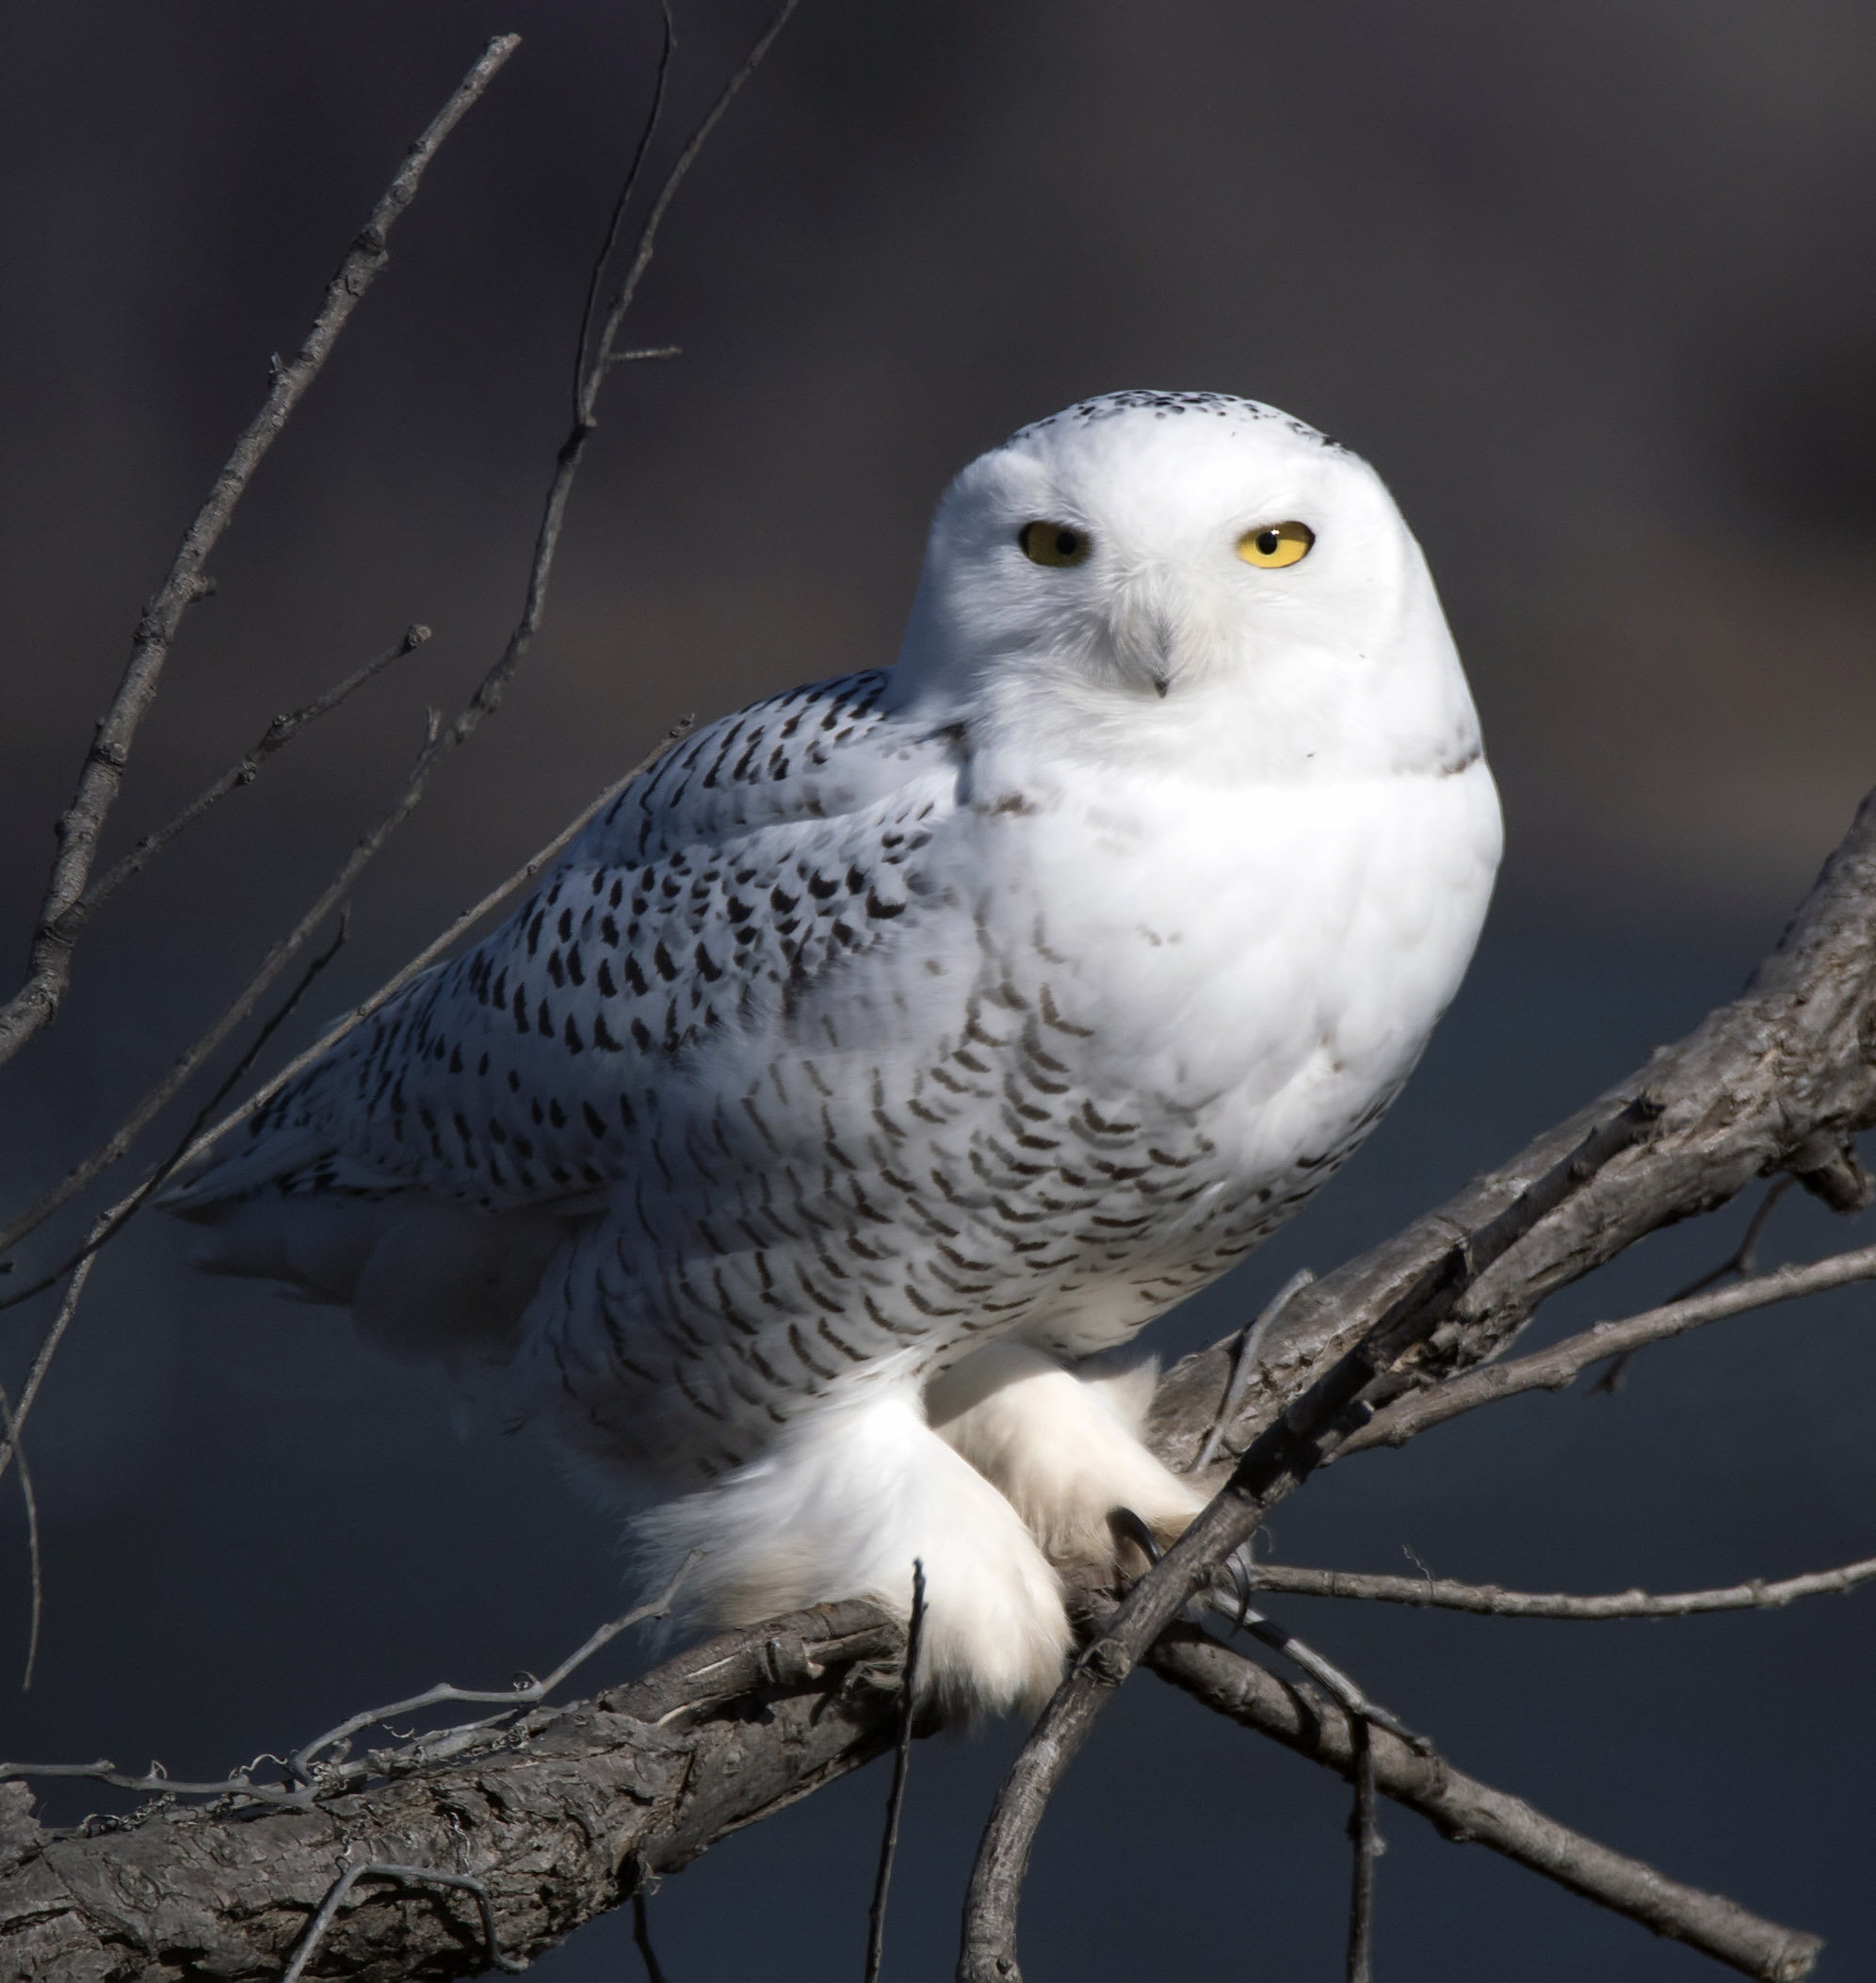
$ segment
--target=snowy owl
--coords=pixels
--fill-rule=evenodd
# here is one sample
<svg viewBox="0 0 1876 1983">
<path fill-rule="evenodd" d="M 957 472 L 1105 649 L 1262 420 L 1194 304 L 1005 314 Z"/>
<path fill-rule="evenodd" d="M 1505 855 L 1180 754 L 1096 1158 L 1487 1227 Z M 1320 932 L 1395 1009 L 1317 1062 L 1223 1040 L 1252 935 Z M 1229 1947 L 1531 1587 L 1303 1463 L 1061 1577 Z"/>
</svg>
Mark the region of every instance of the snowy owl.
<svg viewBox="0 0 1876 1983">
<path fill-rule="evenodd" d="M 508 1402 L 638 1493 L 637 1538 L 653 1571 L 702 1550 L 686 1586 L 696 1616 L 729 1624 L 861 1593 L 905 1611 L 917 1558 L 930 1592 L 922 1690 L 946 1714 L 990 1712 L 1047 1695 L 1070 1643 L 1059 1572 L 1113 1558 L 1109 1512 L 1125 1507 L 1170 1540 L 1203 1502 L 1140 1442 L 1152 1367 L 1124 1354 L 1143 1325 L 1244 1258 L 1351 1154 L 1406 1081 L 1474 950 L 1500 851 L 1499 811 L 1466 684 L 1420 551 L 1377 474 L 1334 441 L 1267 405 L 1213 394 L 1117 392 L 1030 425 L 963 470 L 940 503 L 897 664 L 781 693 L 699 731 L 595 819 L 521 912 L 467 954 L 431 970 L 284 1091 L 170 1201 L 210 1230 L 198 1264 L 345 1305 L 378 1337 L 497 1378 Z"/>
</svg>

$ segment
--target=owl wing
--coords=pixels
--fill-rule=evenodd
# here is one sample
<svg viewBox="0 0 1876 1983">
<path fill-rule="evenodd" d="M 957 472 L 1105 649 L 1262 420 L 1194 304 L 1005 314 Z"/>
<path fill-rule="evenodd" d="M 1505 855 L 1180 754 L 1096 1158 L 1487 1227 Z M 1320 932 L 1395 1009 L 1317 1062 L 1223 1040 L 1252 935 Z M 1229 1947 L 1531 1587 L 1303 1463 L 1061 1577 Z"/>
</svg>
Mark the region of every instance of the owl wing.
<svg viewBox="0 0 1876 1983">
<path fill-rule="evenodd" d="M 625 792 L 587 829 L 536 895 L 500 928 L 462 957 L 431 969 L 271 1101 L 234 1143 L 166 1198 L 169 1208 L 200 1219 L 237 1200 L 341 1195 L 373 1200 L 415 1190 L 500 1213 L 540 1208 L 573 1217 L 597 1203 L 631 1163 L 641 1118 L 715 1040 L 784 1026 L 806 992 L 846 962 L 885 943 L 919 904 L 919 852 L 954 801 L 957 765 L 946 738 L 923 734 L 880 708 L 885 677 L 877 671 L 799 688 L 709 725 Z"/>
</svg>

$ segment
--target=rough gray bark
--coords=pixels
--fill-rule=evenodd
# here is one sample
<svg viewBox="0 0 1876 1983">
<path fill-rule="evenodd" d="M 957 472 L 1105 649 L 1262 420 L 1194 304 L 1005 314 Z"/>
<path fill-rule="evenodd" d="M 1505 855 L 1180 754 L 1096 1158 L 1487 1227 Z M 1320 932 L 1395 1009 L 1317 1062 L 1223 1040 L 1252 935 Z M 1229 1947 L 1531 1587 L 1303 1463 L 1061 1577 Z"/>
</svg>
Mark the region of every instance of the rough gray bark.
<svg viewBox="0 0 1876 1983">
<path fill-rule="evenodd" d="M 182 1983 L 183 1978 L 276 1979 L 348 1859 L 429 1866 L 481 1883 L 508 1959 L 530 1960 L 592 1916 L 627 1899 L 644 1877 L 678 1871 L 712 1843 L 867 1762 L 892 1745 L 904 1629 L 868 1603 L 827 1605 L 697 1647 L 639 1682 L 569 1708 L 537 1710 L 491 1751 L 304 1808 L 234 1815 L 168 1810 L 133 1828 L 89 1838 L 45 1834 L 31 1820 L 23 1784 L 0 1783 L 0 1975 L 40 1983 Z M 375 1983 L 477 1975 L 490 1963 L 477 1900 L 462 1890 L 364 1887 L 319 1944 L 307 1975 Z"/>
<path fill-rule="evenodd" d="M 642 1871 L 674 1872 L 713 1842 L 882 1752 L 892 1739 L 901 1629 L 871 1605 L 849 1602 L 710 1643 L 595 1702 L 527 1716 L 507 1747 L 287 1812 L 157 1811 L 131 1828 L 87 1838 L 41 1833 L 18 1786 L 1 1786 L 0 1975 L 103 1983 L 119 1979 L 276 1976 L 347 1860 L 428 1865 L 483 1883 L 506 1956 L 526 1959 L 631 1893 Z M 1307 1290 L 1293 1303 L 1230 1431 L 1245 1446 L 1296 1403 L 1349 1346 L 1487 1227 L 1645 1083 L 1664 1111 L 1650 1140 L 1612 1159 L 1466 1286 L 1420 1352 L 1426 1381 L 1496 1354 L 1549 1293 L 1661 1225 L 1719 1205 L 1755 1176 L 1787 1169 L 1837 1206 L 1864 1203 L 1869 1190 L 1848 1139 L 1876 1119 L 1876 796 L 1869 799 L 1780 943 L 1741 996 L 1619 1087 L 1392 1240 Z M 1816 1943 L 1589 1843 L 1559 1857 L 1556 1829 L 1520 1802 L 1447 1771 L 1480 1816 L 1453 1822 L 1524 1863 L 1758 1976 L 1790 1978 L 1807 1973 Z M 461 1976 L 485 1971 L 492 1957 L 472 1894 L 371 1886 L 338 1918 L 308 1974 L 369 1978 Z M 1229 1379 L 1233 1344 L 1187 1359 L 1163 1381 L 1154 1409 L 1157 1442 L 1176 1465 L 1200 1451 Z M 1270 1727 L 1243 1705 L 1267 1690 L 1237 1664 L 1214 1704 L 1277 1737 L 1305 1698 L 1271 1683 Z M 1377 1737 L 1378 1787 L 1443 1822 L 1461 1807 L 1444 1803 Z M 1148 1663 L 1194 1690 L 1194 1664 L 1213 1657 L 1180 1625 L 1149 1651 Z M 1341 1768 L 1328 1720 L 1302 1750 Z"/>
</svg>

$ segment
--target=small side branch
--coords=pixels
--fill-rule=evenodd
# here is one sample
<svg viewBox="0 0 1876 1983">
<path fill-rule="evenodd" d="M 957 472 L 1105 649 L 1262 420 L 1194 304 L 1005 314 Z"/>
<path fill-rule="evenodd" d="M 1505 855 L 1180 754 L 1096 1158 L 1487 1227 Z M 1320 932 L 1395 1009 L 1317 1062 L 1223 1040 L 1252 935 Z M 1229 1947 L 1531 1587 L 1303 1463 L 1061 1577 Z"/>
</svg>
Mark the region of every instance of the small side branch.
<svg viewBox="0 0 1876 1983">
<path fill-rule="evenodd" d="M 1383 1848 L 1376 1814 L 1377 1781 L 1373 1751 L 1375 1728 L 1367 1718 L 1356 1717 L 1349 1723 L 1352 1755 L 1353 1805 L 1349 1826 L 1353 1850 L 1349 1938 L 1346 1963 L 1347 1983 L 1370 1983 L 1372 1930 L 1376 1863 Z"/>
<path fill-rule="evenodd" d="M 1371 1725 L 1365 1731 L 1378 1791 L 1417 1812 L 1451 1841 L 1479 1843 L 1580 1895 L 1766 1983 L 1794 1983 L 1810 1974 L 1822 1944 L 1818 1937 L 1766 1921 L 1726 1897 L 1686 1886 L 1544 1815 L 1521 1799 L 1461 1773 L 1437 1753 L 1422 1753 Z M 1147 1662 L 1158 1674 L 1213 1709 L 1350 1780 L 1358 1778 L 1360 1735 L 1350 1717 L 1304 1687 L 1288 1685 L 1194 1627 L 1177 1623 L 1148 1652 Z"/>
<path fill-rule="evenodd" d="M 1812 1294 L 1876 1278 L 1876 1245 L 1804 1265 L 1788 1265 L 1758 1277 L 1647 1311 L 1627 1319 L 1601 1323 L 1542 1352 L 1499 1363 L 1483 1365 L 1397 1401 L 1378 1414 L 1371 1425 L 1347 1441 L 1339 1456 L 1379 1445 L 1399 1445 L 1424 1430 L 1499 1399 L 1540 1389 L 1561 1390 L 1590 1365 L 1722 1319 Z"/>
<path fill-rule="evenodd" d="M 1593 1621 L 1630 1619 L 1667 1619 L 1722 1612 L 1778 1608 L 1811 1596 L 1846 1593 L 1876 1577 L 1876 1556 L 1828 1570 L 1770 1582 L 1758 1579 L 1736 1586 L 1654 1595 L 1639 1589 L 1591 1595 L 1525 1592 L 1445 1579 L 1362 1573 L 1267 1564 L 1242 1568 L 1248 1588 L 1307 1596 L 1389 1603 L 1423 1608 L 1440 1608 L 1506 1619 L 1528 1618 Z"/>
<path fill-rule="evenodd" d="M 893 1774 L 889 1791 L 880 1860 L 868 1920 L 868 1942 L 865 1975 L 865 1983 L 878 1983 L 882 1960 L 885 1910 L 898 1834 L 913 1738 L 918 1656 L 923 1634 L 926 1583 L 923 1562 L 914 1558 L 913 1570 L 913 1596 L 908 1627 L 905 1666 L 901 1684 Z"/>
<path fill-rule="evenodd" d="M 123 884 L 154 861 L 169 845 L 231 794 L 253 782 L 261 768 L 302 730 L 332 711 L 391 665 L 432 638 L 429 627 L 413 623 L 398 640 L 302 707 L 275 717 L 250 750 L 169 821 L 150 833 L 87 889 L 80 900 L 59 920 L 59 931 L 68 941 Z"/>
</svg>

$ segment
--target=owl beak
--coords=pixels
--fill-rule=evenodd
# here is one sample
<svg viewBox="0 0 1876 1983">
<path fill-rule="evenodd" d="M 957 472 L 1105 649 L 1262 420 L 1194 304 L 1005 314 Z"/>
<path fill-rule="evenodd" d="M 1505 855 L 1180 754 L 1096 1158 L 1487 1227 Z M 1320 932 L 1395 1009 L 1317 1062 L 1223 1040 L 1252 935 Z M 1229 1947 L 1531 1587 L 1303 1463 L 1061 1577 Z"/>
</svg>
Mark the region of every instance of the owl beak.
<svg viewBox="0 0 1876 1983">
<path fill-rule="evenodd" d="M 1114 654 L 1124 671 L 1150 684 L 1158 697 L 1164 700 L 1178 670 L 1180 635 L 1178 618 L 1166 603 L 1136 593 L 1121 602 L 1110 621 Z"/>
</svg>

